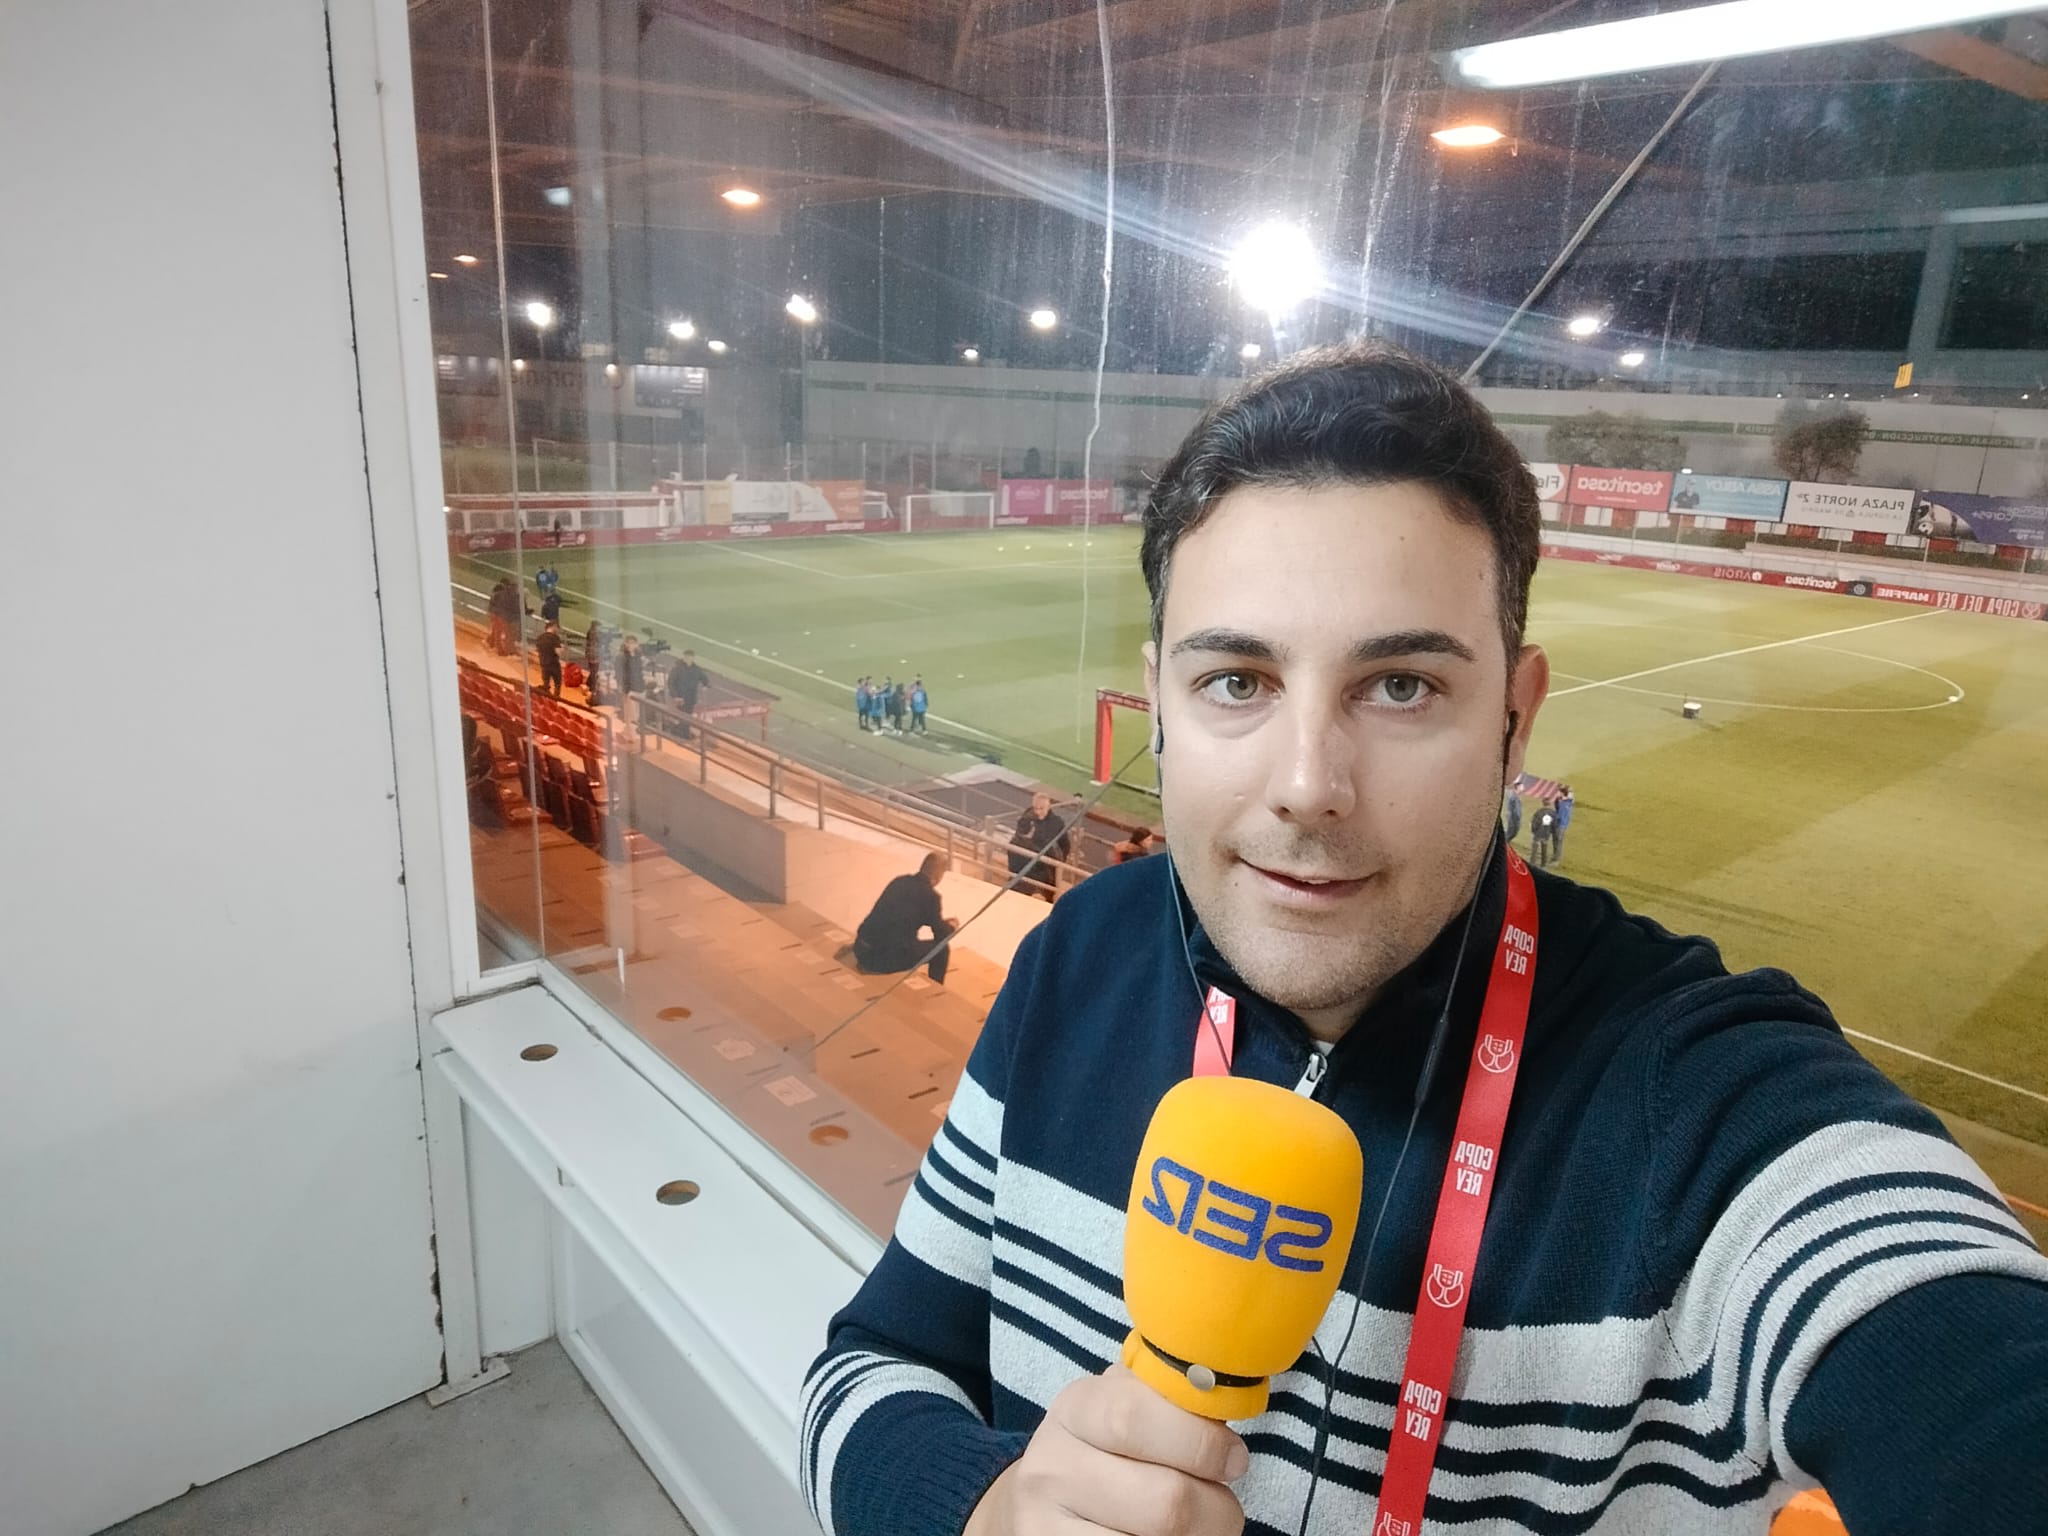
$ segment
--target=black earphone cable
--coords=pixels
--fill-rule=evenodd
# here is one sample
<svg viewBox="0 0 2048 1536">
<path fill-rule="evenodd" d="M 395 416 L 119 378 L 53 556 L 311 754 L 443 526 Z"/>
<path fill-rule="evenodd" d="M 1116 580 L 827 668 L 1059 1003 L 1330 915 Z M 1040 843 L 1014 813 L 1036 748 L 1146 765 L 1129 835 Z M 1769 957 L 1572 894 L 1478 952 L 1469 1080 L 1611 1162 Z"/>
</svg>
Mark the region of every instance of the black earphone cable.
<svg viewBox="0 0 2048 1536">
<path fill-rule="evenodd" d="M 1337 1369 L 1348 1353 L 1365 1298 L 1365 1287 L 1381 1229 L 1430 1091 L 1448 1028 L 1485 880 L 1499 844 L 1501 829 L 1497 821 L 1473 890 L 1446 994 L 1421 1068 L 1406 1130 L 1357 1274 L 1350 1317 L 1334 1362 L 1322 1353 L 1319 1339 L 1311 1339 L 1311 1349 L 1324 1365 L 1324 1392 L 1312 1446 L 1309 1483 L 1296 1536 L 1305 1536 L 1325 1454 L 1333 1408 Z"/>
<path fill-rule="evenodd" d="M 1382 1225 L 1435 1076 L 1487 875 L 1503 843 L 1504 827 L 1497 816 L 1474 886 L 1448 987 L 1418 1079 L 1410 1119 L 1359 1269 L 1352 1311 L 1334 1362 L 1322 1353 L 1319 1339 L 1312 1338 L 1310 1348 L 1324 1365 L 1324 1395 L 1313 1439 L 1309 1481 L 1296 1536 L 1307 1536 L 1308 1524 L 1327 1446 L 1329 1426 L 1333 1411 L 1336 1373 L 1349 1348 L 1363 1304 L 1365 1287 Z M 1502 782 L 1504 787 L 1520 713 L 1510 708 L 1502 748 Z"/>
</svg>

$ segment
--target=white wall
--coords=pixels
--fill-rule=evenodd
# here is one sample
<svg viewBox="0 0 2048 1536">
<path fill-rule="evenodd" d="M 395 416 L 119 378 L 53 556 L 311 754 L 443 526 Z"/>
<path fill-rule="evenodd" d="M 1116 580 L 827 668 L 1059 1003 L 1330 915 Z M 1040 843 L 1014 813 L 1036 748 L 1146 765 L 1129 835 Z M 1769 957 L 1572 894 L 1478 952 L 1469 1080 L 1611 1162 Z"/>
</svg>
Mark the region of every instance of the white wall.
<svg viewBox="0 0 2048 1536">
<path fill-rule="evenodd" d="M 440 1376 L 422 1113 L 388 712 L 343 243 L 323 8 L 312 0 L 8 0 L 0 33 L 0 271 L 9 366 L 0 380 L 0 525 L 34 513 L 7 541 L 8 685 L 0 734 L 0 1043 L 0 1523 L 10 1536 L 87 1532 L 432 1385 Z"/>
</svg>

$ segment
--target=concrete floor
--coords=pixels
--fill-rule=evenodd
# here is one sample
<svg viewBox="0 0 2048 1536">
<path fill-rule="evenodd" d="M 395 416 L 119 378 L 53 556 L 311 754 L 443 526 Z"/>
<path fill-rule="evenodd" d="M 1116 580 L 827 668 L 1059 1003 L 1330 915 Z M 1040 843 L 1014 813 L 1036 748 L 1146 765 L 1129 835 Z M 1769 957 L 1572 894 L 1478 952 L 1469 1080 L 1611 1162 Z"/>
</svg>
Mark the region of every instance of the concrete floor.
<svg viewBox="0 0 2048 1536">
<path fill-rule="evenodd" d="M 511 1377 L 435 1410 L 415 1398 L 192 1492 L 109 1529 L 101 1536 L 691 1536 L 689 1528 L 560 1348 L 552 1339 L 513 1357 Z"/>
</svg>

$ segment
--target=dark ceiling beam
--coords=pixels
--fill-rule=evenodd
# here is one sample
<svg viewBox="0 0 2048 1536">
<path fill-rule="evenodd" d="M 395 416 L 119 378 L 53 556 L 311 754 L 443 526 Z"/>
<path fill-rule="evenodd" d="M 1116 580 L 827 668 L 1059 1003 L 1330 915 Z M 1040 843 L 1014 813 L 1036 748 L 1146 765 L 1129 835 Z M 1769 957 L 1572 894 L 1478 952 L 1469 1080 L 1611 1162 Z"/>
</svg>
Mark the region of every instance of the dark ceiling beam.
<svg viewBox="0 0 2048 1536">
<path fill-rule="evenodd" d="M 2033 102 L 2048 101 L 2048 69 L 2004 48 L 1965 31 L 1948 29 L 1892 37 L 1893 46 L 1950 70 Z"/>
<path fill-rule="evenodd" d="M 869 120 L 839 105 L 806 97 L 674 79 L 662 80 L 507 59 L 500 66 L 501 76 L 543 81 L 569 88 L 633 94 L 651 99 L 702 101 L 745 113 L 801 115 L 815 121 L 830 119 L 836 133 Z M 1100 122 L 1102 105 L 1098 83 L 1093 92 L 1078 92 L 1072 97 L 1038 98 L 1058 112 L 1024 114 L 984 110 L 982 120 L 928 119 L 925 125 L 938 135 L 1008 146 L 1062 150 L 1091 161 L 1102 153 Z M 1152 110 L 1163 114 L 1171 131 L 1159 134 L 1160 150 L 1147 148 L 1142 114 L 1132 111 L 1132 132 L 1119 147 L 1121 157 L 1133 163 L 1164 162 L 1242 174 L 1271 172 L 1271 155 L 1223 149 L 1217 123 L 1201 129 L 1203 142 L 1188 143 L 1185 107 L 1197 96 L 1170 94 L 1159 97 Z M 778 122 L 758 127 L 749 143 L 731 135 L 722 140 L 739 164 L 760 159 L 760 145 L 785 141 L 788 129 Z M 478 71 L 475 61 L 425 53 L 421 59 L 428 68 Z M 1049 125 L 1070 109 L 1082 131 L 1062 131 Z M 744 118 L 725 116 L 718 121 L 728 131 Z M 1044 116 L 1048 126 L 1033 126 L 1028 116 Z M 421 99 L 431 101 L 431 92 L 420 92 Z"/>
<path fill-rule="evenodd" d="M 687 146 L 629 151 L 615 147 L 603 154 L 603 178 L 615 188 L 673 178 L 700 186 L 706 207 L 716 207 L 719 187 L 736 167 L 758 182 L 762 193 L 785 203 L 793 190 L 814 183 L 861 183 L 899 192 L 989 192 L 998 190 L 943 161 L 872 134 L 850 133 L 842 124 L 820 122 L 770 140 L 781 154 L 761 154 L 761 135 L 710 130 L 692 136 Z M 579 165 L 587 172 L 590 159 L 560 144 L 500 138 L 498 149 L 501 165 L 540 180 L 567 179 Z M 481 137 L 426 131 L 418 136 L 425 160 L 488 154 L 489 143 Z"/>
<path fill-rule="evenodd" d="M 1140 82 L 1164 74 L 1184 75 L 1189 68 L 1254 68 L 1313 47 L 1316 51 L 1360 48 L 1376 42 L 1393 25 L 1433 6 L 1436 0 L 1423 0 L 1404 8 L 1355 12 L 1287 25 L 1246 31 L 1233 30 L 1136 56 L 1118 55 L 1119 74 L 1131 70 Z M 1391 65 L 1402 61 L 1388 59 L 1371 62 Z M 1365 60 L 1339 68 L 1358 68 Z"/>
<path fill-rule="evenodd" d="M 1034 3 L 1009 6 L 990 17 L 985 36 L 1014 50 L 1026 46 L 1034 50 L 1093 50 L 1098 40 L 1096 9 L 1093 1 L 1038 0 Z M 1200 13 L 1185 0 L 1111 0 L 1108 9 L 1113 51 L 1118 51 L 1121 43 L 1177 26 L 1185 27 Z"/>
<path fill-rule="evenodd" d="M 642 96 L 679 98 L 751 107 L 834 111 L 832 106 L 813 102 L 796 92 L 778 92 L 717 84 L 706 81 L 642 79 L 500 56 L 499 75 L 504 80 L 533 80 L 610 89 L 629 89 Z M 425 70 L 442 70 L 476 77 L 481 94 L 481 58 L 423 50 L 412 55 L 416 79 Z"/>
<path fill-rule="evenodd" d="M 956 28 L 948 80 L 956 89 L 962 85 L 977 28 L 991 0 L 966 0 Z"/>
<path fill-rule="evenodd" d="M 870 26 L 865 19 L 850 25 L 848 15 L 807 16 L 776 0 L 746 0 L 731 5 L 714 0 L 642 0 L 643 15 L 664 16 L 721 35 L 735 36 L 827 61 L 870 69 L 950 93 L 951 50 L 910 37 L 878 18 Z M 802 24 L 812 20 L 817 30 Z"/>
</svg>

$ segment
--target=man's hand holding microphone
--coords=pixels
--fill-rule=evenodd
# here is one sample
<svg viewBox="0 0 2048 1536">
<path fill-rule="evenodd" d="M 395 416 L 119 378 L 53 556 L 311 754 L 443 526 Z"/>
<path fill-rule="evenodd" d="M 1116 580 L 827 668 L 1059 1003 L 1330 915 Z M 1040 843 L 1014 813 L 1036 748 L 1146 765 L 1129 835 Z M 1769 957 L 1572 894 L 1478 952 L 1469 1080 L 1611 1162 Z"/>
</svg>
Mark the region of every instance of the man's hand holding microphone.
<svg viewBox="0 0 2048 1536">
<path fill-rule="evenodd" d="M 1312 1337 L 1339 1283 L 1355 1230 L 1363 1171 L 1357 1141 L 1339 1117 L 1308 1099 L 1254 1080 L 1212 1075 L 1180 1082 L 1163 1098 L 1146 1135 L 1134 1174 L 1124 1242 L 1125 1299 L 1135 1325 L 1117 1366 L 1068 1385 L 1056 1396 L 1021 1458 L 995 1480 L 970 1517 L 963 1536 L 1239 1536 L 1245 1516 L 1230 1486 L 1250 1465 L 1246 1447 L 1224 1421 L 1252 1419 L 1265 1410 L 1269 1376 L 1292 1367 Z"/>
<path fill-rule="evenodd" d="M 1073 1382 L 1057 1395 L 1022 1457 L 997 1478 L 968 1521 L 964 1536 L 1075 1536 L 1101 1531 L 1131 1536 L 1238 1536 L 1244 1524 L 1243 1511 L 1227 1484 L 1243 1474 L 1250 1459 L 1241 1439 L 1225 1425 L 1174 1406 L 1119 1363 L 1103 1373 Z"/>
</svg>

